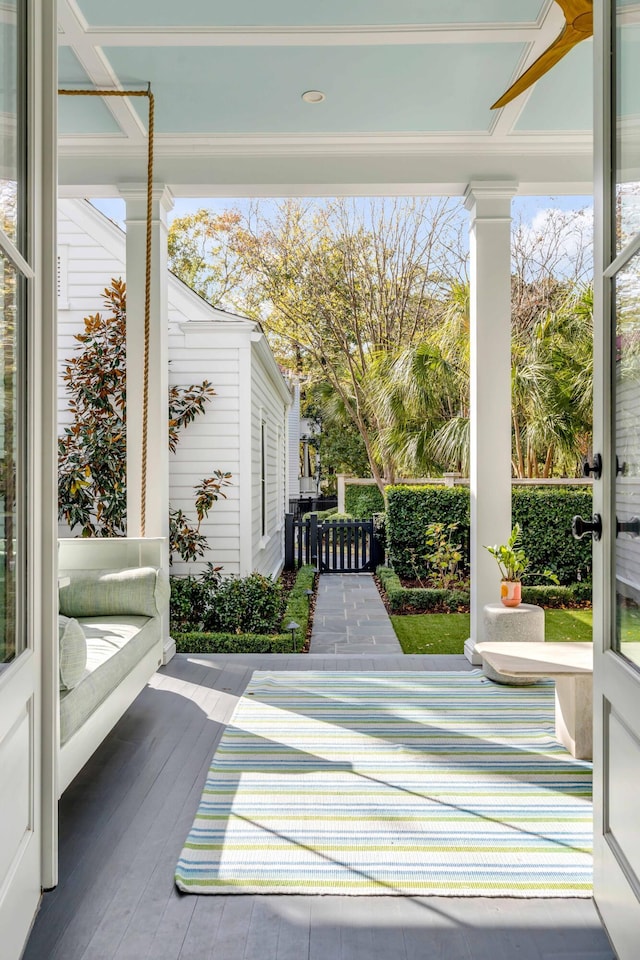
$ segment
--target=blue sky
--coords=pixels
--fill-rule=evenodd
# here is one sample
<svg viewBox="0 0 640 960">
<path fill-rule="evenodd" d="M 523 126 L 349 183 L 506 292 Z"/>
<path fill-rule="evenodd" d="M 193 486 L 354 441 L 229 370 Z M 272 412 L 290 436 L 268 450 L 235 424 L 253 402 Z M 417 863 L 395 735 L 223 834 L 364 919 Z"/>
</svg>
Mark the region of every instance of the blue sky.
<svg viewBox="0 0 640 960">
<path fill-rule="evenodd" d="M 580 210 L 593 204 L 592 196 L 562 196 L 558 197 L 544 196 L 515 197 L 512 207 L 514 219 L 521 219 L 526 223 L 531 223 L 536 215 L 542 210 L 553 208 L 563 210 Z M 218 213 L 233 207 L 245 213 L 252 201 L 245 198 L 177 198 L 169 220 L 194 212 L 203 207 Z M 118 198 L 110 199 L 92 199 L 93 204 L 107 216 L 122 227 L 125 213 L 124 201 Z M 266 199 L 263 204 L 269 204 Z"/>
</svg>

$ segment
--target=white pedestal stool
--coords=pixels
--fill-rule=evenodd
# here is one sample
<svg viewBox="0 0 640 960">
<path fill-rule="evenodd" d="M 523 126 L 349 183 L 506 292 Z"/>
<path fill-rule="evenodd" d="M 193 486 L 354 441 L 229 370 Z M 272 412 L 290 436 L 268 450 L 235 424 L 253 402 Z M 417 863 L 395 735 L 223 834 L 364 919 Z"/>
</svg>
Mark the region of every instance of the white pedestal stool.
<svg viewBox="0 0 640 960">
<path fill-rule="evenodd" d="M 543 642 L 545 638 L 545 622 L 544 611 L 540 606 L 523 603 L 516 607 L 506 607 L 501 602 L 484 605 L 483 612 L 483 641 L 492 643 L 507 642 Z M 509 676 L 501 673 L 485 660 L 483 660 L 483 672 L 488 678 L 500 683 L 512 685 L 527 685 L 535 682 L 540 678 L 533 676 Z"/>
</svg>

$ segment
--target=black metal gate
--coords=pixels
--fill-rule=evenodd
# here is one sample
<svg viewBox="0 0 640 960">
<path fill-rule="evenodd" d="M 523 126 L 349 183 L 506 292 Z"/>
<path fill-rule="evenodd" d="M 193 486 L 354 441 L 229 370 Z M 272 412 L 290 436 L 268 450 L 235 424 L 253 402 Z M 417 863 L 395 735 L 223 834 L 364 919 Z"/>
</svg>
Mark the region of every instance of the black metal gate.
<svg viewBox="0 0 640 960">
<path fill-rule="evenodd" d="M 319 522 L 315 513 L 305 520 L 296 518 L 288 513 L 285 519 L 285 568 L 292 569 L 308 564 L 314 565 L 320 572 L 356 573 L 361 572 L 374 572 L 377 566 L 384 562 L 384 551 L 374 530 L 373 520 L 326 520 Z"/>
</svg>

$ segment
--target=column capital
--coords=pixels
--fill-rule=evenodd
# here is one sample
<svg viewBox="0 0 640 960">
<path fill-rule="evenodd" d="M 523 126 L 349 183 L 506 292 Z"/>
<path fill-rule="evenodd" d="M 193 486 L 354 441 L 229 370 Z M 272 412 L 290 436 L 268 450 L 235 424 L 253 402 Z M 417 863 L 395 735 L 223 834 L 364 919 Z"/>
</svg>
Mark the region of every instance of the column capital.
<svg viewBox="0 0 640 960">
<path fill-rule="evenodd" d="M 511 201 L 518 191 L 518 183 L 514 181 L 488 181 L 474 180 L 469 182 L 464 195 L 464 204 L 466 209 L 470 211 L 475 219 L 500 219 L 505 217 L 510 218 L 511 214 Z"/>
<path fill-rule="evenodd" d="M 118 185 L 119 194 L 126 202 L 126 219 L 138 219 L 146 216 L 147 188 L 147 183 L 127 183 Z M 171 190 L 167 185 L 160 183 L 154 183 L 152 189 L 152 209 L 154 219 L 165 219 L 168 213 L 174 208 L 174 196 Z"/>
</svg>

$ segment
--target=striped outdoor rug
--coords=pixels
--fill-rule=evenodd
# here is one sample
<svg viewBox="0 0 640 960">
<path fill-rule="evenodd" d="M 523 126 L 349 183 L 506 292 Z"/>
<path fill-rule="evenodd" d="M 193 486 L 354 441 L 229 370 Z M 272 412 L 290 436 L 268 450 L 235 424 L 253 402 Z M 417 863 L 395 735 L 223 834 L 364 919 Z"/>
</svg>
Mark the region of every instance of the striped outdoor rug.
<svg viewBox="0 0 640 960">
<path fill-rule="evenodd" d="M 255 672 L 213 759 L 198 812 L 176 870 L 176 884 L 185 892 L 220 894 L 245 893 L 427 895 L 538 897 L 588 897 L 591 893 L 591 765 L 574 759 L 554 739 L 554 690 L 552 681 L 528 688 L 501 687 L 474 673 Z"/>
</svg>

